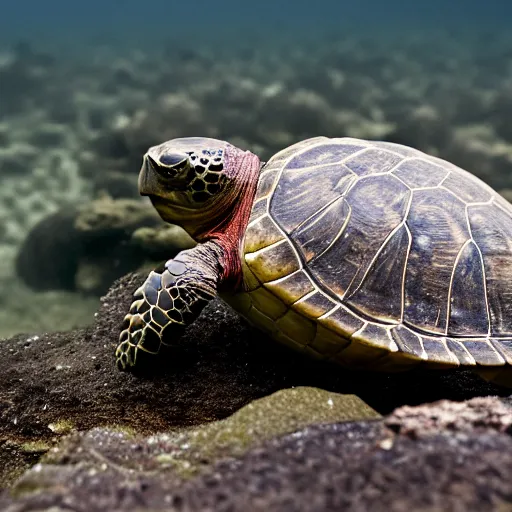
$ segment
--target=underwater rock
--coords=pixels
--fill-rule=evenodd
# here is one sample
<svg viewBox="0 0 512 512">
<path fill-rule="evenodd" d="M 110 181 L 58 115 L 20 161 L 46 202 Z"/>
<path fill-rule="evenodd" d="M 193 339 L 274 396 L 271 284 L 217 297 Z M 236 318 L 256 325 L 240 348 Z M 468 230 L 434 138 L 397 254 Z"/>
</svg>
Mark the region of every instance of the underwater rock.
<svg viewBox="0 0 512 512">
<path fill-rule="evenodd" d="M 102 85 L 102 92 L 109 94 L 116 94 L 120 88 L 143 86 L 144 82 L 139 78 L 139 74 L 135 64 L 129 60 L 120 60 L 113 63 L 113 67 L 109 71 L 108 76 L 106 76 Z"/>
<path fill-rule="evenodd" d="M 414 407 L 406 406 L 396 410 L 386 418 L 385 423 L 388 427 L 401 434 L 416 438 L 439 434 L 444 431 L 468 433 L 477 429 L 490 429 L 512 435 L 512 406 L 493 397 L 478 397 L 464 402 L 453 402 L 446 400 L 439 401 L 435 403 Z"/>
<path fill-rule="evenodd" d="M 500 195 L 507 200 L 507 201 L 512 202 L 512 189 L 508 188 L 507 189 L 503 189 L 499 191 Z"/>
<path fill-rule="evenodd" d="M 453 136 L 446 147 L 444 153 L 449 160 L 465 169 L 472 171 L 480 178 L 498 190 L 510 187 L 509 179 L 512 166 L 512 143 L 498 138 L 493 127 L 487 123 L 457 127 L 453 132 Z"/>
<path fill-rule="evenodd" d="M 2 148 L 3 149 L 11 144 L 11 137 L 9 124 L 4 122 L 5 123 L 0 123 L 0 148 Z"/>
<path fill-rule="evenodd" d="M 163 224 L 156 227 L 142 227 L 135 230 L 131 237 L 131 243 L 139 246 L 148 257 L 156 261 L 169 259 L 172 248 L 180 248 L 180 250 L 188 249 L 193 247 L 197 244 L 188 234 L 188 233 L 177 225 Z"/>
<path fill-rule="evenodd" d="M 9 291 L 0 300 L 0 340 L 21 333 L 27 338 L 42 332 L 50 332 L 55 331 L 57 327 L 62 331 L 67 331 L 90 325 L 94 322 L 94 316 L 99 304 L 99 298 L 92 295 L 87 296 L 64 290 L 35 291 L 24 284 L 19 279 L 12 277 L 0 280 L 0 289 Z"/>
<path fill-rule="evenodd" d="M 201 104 L 184 91 L 178 94 L 174 93 L 162 94 L 145 110 L 140 109 L 134 115 L 130 123 L 125 125 L 122 132 L 127 144 L 139 157 L 146 152 L 149 147 L 169 139 L 182 136 L 184 133 L 189 134 L 200 133 L 205 135 L 212 130 L 203 116 L 203 110 Z"/>
<path fill-rule="evenodd" d="M 85 432 L 75 432 L 72 424 L 64 421 L 48 425 L 55 434 L 65 435 L 62 440 L 51 449 L 51 442 L 36 441 L 17 444 L 8 440 L 8 447 L 26 454 L 27 463 L 33 455 L 44 456 L 41 462 L 54 465 L 85 463 L 94 465 L 98 460 L 94 453 L 124 467 L 128 471 L 159 471 L 163 477 L 166 473 L 172 478 L 187 479 L 204 471 L 208 466 L 225 457 L 241 456 L 253 447 L 280 435 L 293 432 L 310 425 L 380 418 L 378 414 L 353 395 L 340 395 L 313 388 L 296 388 L 283 390 L 250 403 L 228 418 L 189 428 L 176 430 L 170 429 L 148 436 L 137 434 L 133 429 L 96 427 Z M 8 459 L 11 455 L 11 451 L 4 453 Z M 20 489 L 26 485 L 21 482 Z"/>
<path fill-rule="evenodd" d="M 0 253 L 12 248 L 19 248 L 32 228 L 45 218 L 55 213 L 61 208 L 66 209 L 78 202 L 81 194 L 87 196 L 84 191 L 88 187 L 78 174 L 76 164 L 65 150 L 57 149 L 38 150 L 35 146 L 24 142 L 15 142 L 0 150 L 0 172 L 2 176 L 0 190 L 0 216 L 5 218 L 0 236 Z M 11 135 L 15 140 L 17 131 L 15 123 Z"/>
<path fill-rule="evenodd" d="M 225 419 L 202 425 L 179 432 L 159 434 L 151 437 L 152 441 L 160 446 L 161 452 L 170 452 L 159 456 L 163 462 L 166 455 L 180 476 L 189 477 L 203 470 L 205 465 L 210 464 L 224 457 L 240 456 L 252 447 L 272 438 L 299 430 L 309 425 L 333 423 L 358 420 L 375 420 L 382 417 L 355 395 L 344 395 L 309 387 L 297 387 L 282 390 L 260 399 L 253 401 Z M 175 450 L 177 446 L 185 449 Z"/>
<path fill-rule="evenodd" d="M 399 436 L 391 435 L 377 423 L 369 424 L 364 422 L 315 426 L 273 440 L 258 448 L 252 450 L 240 459 L 219 462 L 206 474 L 166 493 L 176 510 L 224 510 L 272 511 L 289 510 L 299 511 L 360 510 L 404 511 L 409 510 L 460 510 L 508 509 L 512 504 L 512 487 L 509 476 L 512 466 L 512 437 L 492 431 L 476 430 L 465 436 L 455 437 L 449 432 L 415 441 Z"/>
<path fill-rule="evenodd" d="M 160 92 L 157 96 L 145 101 L 140 101 L 137 107 L 130 113 L 118 113 L 100 130 L 98 135 L 89 141 L 88 150 L 93 156 L 93 162 L 82 162 L 83 174 L 95 179 L 96 174 L 102 174 L 104 168 L 129 174 L 137 174 L 140 167 L 141 157 L 149 147 L 160 143 L 164 140 L 181 136 L 185 133 L 193 134 L 200 133 L 204 136 L 208 136 L 207 132 L 212 130 L 208 128 L 208 124 L 203 118 L 201 105 L 186 92 L 176 94 Z"/>
<path fill-rule="evenodd" d="M 49 148 L 65 146 L 69 144 L 67 140 L 69 136 L 69 131 L 64 124 L 61 124 L 52 122 L 43 123 L 30 133 L 30 141 L 34 148 Z"/>
<path fill-rule="evenodd" d="M 442 153 L 446 144 L 450 139 L 451 132 L 439 112 L 431 105 L 426 104 L 417 107 L 411 111 L 406 119 L 399 122 L 395 122 L 395 129 L 387 135 L 386 139 L 390 141 L 406 145 L 413 146 L 424 151 L 434 154 L 433 152 Z"/>
<path fill-rule="evenodd" d="M 34 227 L 25 240 L 18 253 L 16 264 L 17 274 L 27 285 L 35 290 L 48 290 L 52 289 L 75 290 L 87 293 L 100 294 L 105 292 L 115 279 L 129 271 L 135 270 L 155 253 L 139 242 L 131 243 L 132 234 L 142 227 L 155 227 L 163 224 L 152 207 L 146 202 L 139 199 L 114 199 L 105 195 L 78 208 L 66 208 L 44 219 Z M 166 259 L 173 256 L 179 249 L 180 237 L 174 238 L 166 237 L 167 251 Z"/>
<path fill-rule="evenodd" d="M 36 148 L 28 144 L 21 144 L 11 145 L 8 148 L 0 150 L 0 174 L 18 176 L 25 174 L 30 173 L 32 169 L 28 163 L 33 161 L 37 152 Z"/>
<path fill-rule="evenodd" d="M 44 456 L 42 461 L 24 473 L 7 493 L 0 495 L 0 506 L 7 511 L 48 509 L 63 504 L 76 511 L 125 510 L 181 510 L 185 511 L 222 510 L 266 511 L 295 510 L 300 511 L 319 510 L 459 510 L 508 509 L 512 504 L 512 484 L 509 478 L 512 467 L 512 437 L 489 424 L 458 425 L 464 429 L 442 427 L 417 439 L 385 427 L 388 419 L 381 420 L 318 424 L 313 416 L 309 426 L 296 428 L 293 433 L 282 435 L 277 431 L 267 439 L 263 438 L 242 452 L 230 453 L 229 448 L 216 461 L 192 456 L 196 449 L 173 432 L 144 437 L 131 432 L 98 428 L 68 436 Z M 261 408 L 265 402 L 272 403 L 273 395 L 244 407 L 238 414 Z M 439 415 L 439 404 L 423 405 L 423 409 L 432 419 Z M 485 408 L 490 416 L 495 407 L 505 407 L 496 399 L 487 399 Z M 416 412 L 416 408 L 402 408 L 394 413 L 404 420 Z M 227 444 L 238 436 L 227 428 L 224 432 Z M 188 431 L 188 435 L 216 426 L 212 424 Z M 463 415 L 470 404 L 459 404 L 458 409 Z M 218 423 L 229 426 L 235 416 Z M 283 398 L 293 390 L 279 392 Z M 194 468 L 198 463 L 201 468 L 199 474 Z"/>
<path fill-rule="evenodd" d="M 117 232 L 132 232 L 137 229 L 144 226 L 154 226 L 162 222 L 160 218 L 150 203 L 147 201 L 127 199 L 115 199 L 105 194 L 93 201 L 80 207 L 75 222 L 75 226 L 78 232 L 92 236 L 110 236 Z"/>
<path fill-rule="evenodd" d="M 16 260 L 16 273 L 27 286 L 34 290 L 73 290 L 75 286 L 75 277 L 78 267 L 78 259 L 83 250 L 80 236 L 74 228 L 76 209 L 66 208 L 45 218 L 34 227 L 24 241 L 18 252 Z"/>
<path fill-rule="evenodd" d="M 75 288 L 83 292 L 99 294 L 104 293 L 115 279 L 128 272 L 136 269 L 148 259 L 149 254 L 144 251 L 144 246 L 131 242 L 132 234 L 142 227 L 155 227 L 162 224 L 161 219 L 148 202 L 137 199 L 113 199 L 106 194 L 91 203 L 80 208 L 75 219 L 74 227 L 82 239 L 83 248 L 78 261 L 78 268 L 75 278 Z M 175 255 L 179 250 L 176 240 L 169 240 L 167 259 Z"/>
</svg>

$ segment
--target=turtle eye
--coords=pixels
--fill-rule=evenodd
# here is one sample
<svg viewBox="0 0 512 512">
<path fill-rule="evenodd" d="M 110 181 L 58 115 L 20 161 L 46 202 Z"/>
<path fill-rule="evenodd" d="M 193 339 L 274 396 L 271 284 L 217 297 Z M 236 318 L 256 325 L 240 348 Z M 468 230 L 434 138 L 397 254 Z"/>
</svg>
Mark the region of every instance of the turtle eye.
<svg viewBox="0 0 512 512">
<path fill-rule="evenodd" d="M 165 153 L 159 156 L 159 162 L 162 166 L 176 168 L 184 163 L 188 161 L 188 155 L 181 153 Z"/>
<path fill-rule="evenodd" d="M 169 154 L 165 154 L 160 157 L 160 164 L 166 169 L 168 173 L 175 176 L 190 167 L 190 163 L 188 155 Z"/>
<path fill-rule="evenodd" d="M 155 171 L 159 173 L 162 177 L 169 178 L 175 178 L 190 168 L 190 164 L 188 155 L 181 153 L 166 153 L 158 157 L 158 161 L 155 161 L 152 157 L 148 155 L 148 158 Z"/>
<path fill-rule="evenodd" d="M 174 170 L 176 174 L 180 173 L 185 170 L 186 170 L 190 167 L 190 163 L 187 157 L 175 165 L 169 166 L 170 170 Z"/>
</svg>

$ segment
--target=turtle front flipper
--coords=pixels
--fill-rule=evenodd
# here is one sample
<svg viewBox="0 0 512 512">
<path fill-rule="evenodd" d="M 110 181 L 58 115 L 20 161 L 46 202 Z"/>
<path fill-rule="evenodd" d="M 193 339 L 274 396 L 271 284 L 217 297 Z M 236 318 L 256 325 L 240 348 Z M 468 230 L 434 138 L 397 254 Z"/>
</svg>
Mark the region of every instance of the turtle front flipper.
<svg viewBox="0 0 512 512">
<path fill-rule="evenodd" d="M 116 350 L 116 360 L 119 370 L 126 370 L 136 365 L 138 350 L 157 355 L 162 345 L 173 345 L 179 340 L 186 326 L 190 324 L 197 318 L 204 307 L 216 294 L 218 284 L 222 276 L 222 249 L 215 242 L 209 242 L 181 252 L 174 259 L 167 261 L 162 272 L 152 271 L 144 283 L 134 294 L 134 300 L 125 318 L 119 344 Z"/>
</svg>

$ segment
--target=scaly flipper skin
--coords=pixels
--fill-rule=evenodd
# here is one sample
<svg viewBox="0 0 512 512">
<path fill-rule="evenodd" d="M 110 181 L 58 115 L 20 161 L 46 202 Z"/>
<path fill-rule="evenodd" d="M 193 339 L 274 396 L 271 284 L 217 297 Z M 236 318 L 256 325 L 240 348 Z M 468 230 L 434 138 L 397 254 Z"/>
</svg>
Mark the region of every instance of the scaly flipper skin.
<svg viewBox="0 0 512 512">
<path fill-rule="evenodd" d="M 134 300 L 124 320 L 124 326 L 116 352 L 116 360 L 119 370 L 126 370 L 136 365 L 139 350 L 151 354 L 158 354 L 162 344 L 173 345 L 178 341 L 185 327 L 195 320 L 209 301 L 215 296 L 223 271 L 221 263 L 224 259 L 223 250 L 214 240 L 179 253 L 176 257 L 166 263 L 163 272 L 152 271 L 144 283 L 134 294 Z"/>
</svg>

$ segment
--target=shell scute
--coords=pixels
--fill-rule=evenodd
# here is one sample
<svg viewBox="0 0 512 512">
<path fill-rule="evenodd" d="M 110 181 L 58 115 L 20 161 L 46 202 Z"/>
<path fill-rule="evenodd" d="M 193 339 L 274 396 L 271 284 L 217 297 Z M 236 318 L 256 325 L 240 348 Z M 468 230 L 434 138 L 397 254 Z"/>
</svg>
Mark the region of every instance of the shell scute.
<svg viewBox="0 0 512 512">
<path fill-rule="evenodd" d="M 436 187 L 440 185 L 450 172 L 450 170 L 422 158 L 410 158 L 402 162 L 392 173 L 412 189 L 419 188 Z"/>
<path fill-rule="evenodd" d="M 258 201 L 262 199 L 267 197 L 271 192 L 274 186 L 276 179 L 278 175 L 278 169 L 273 171 L 267 172 L 262 175 L 260 180 L 259 180 L 255 196 L 255 201 Z"/>
<path fill-rule="evenodd" d="M 315 288 L 311 281 L 301 269 L 275 281 L 265 283 L 265 287 L 269 289 L 272 293 L 280 298 L 285 304 L 289 305 L 296 302 L 304 296 L 312 292 Z"/>
<path fill-rule="evenodd" d="M 340 333 L 340 335 L 348 339 L 350 338 L 352 334 L 361 329 L 364 325 L 364 321 L 359 318 L 343 306 L 338 306 L 318 319 L 319 323 L 332 330 L 332 331 Z"/>
<path fill-rule="evenodd" d="M 401 320 L 403 313 L 402 303 L 403 299 L 403 279 L 411 243 L 410 230 L 402 223 L 388 238 L 381 247 L 370 264 L 359 286 L 345 300 L 350 304 L 374 318 L 389 322 L 397 322 Z"/>
<path fill-rule="evenodd" d="M 454 336 L 480 335 L 486 337 L 489 331 L 489 319 L 486 292 L 486 287 L 483 264 L 480 252 L 473 240 L 462 246 L 454 266 L 450 294 L 450 311 L 448 329 L 448 334 Z"/>
<path fill-rule="evenodd" d="M 330 165 L 299 172 L 292 172 L 285 169 L 282 174 L 270 201 L 270 213 L 283 230 L 289 233 L 296 229 L 323 208 L 342 196 L 344 192 L 355 179 L 354 175 L 349 170 Z M 312 201 L 311 191 L 317 189 L 322 190 L 321 196 Z"/>
<path fill-rule="evenodd" d="M 391 330 L 391 335 L 399 350 L 412 356 L 420 360 L 427 360 L 428 357 L 423 346 L 422 338 L 417 334 L 403 325 L 399 325 L 392 329 Z"/>
<path fill-rule="evenodd" d="M 460 365 L 460 363 L 455 354 L 448 350 L 445 338 L 440 337 L 426 336 L 422 336 L 422 340 L 423 346 L 428 357 L 429 362 L 438 364 L 442 367 L 456 367 Z"/>
<path fill-rule="evenodd" d="M 291 309 L 290 309 L 276 321 L 276 325 L 280 332 L 299 343 L 305 345 L 313 341 L 316 334 L 316 326 L 314 322 L 305 318 L 299 313 Z"/>
<path fill-rule="evenodd" d="M 454 172 L 450 172 L 449 176 L 444 180 L 442 185 L 460 199 L 468 204 L 475 203 L 485 203 L 491 200 L 494 194 L 492 189 L 483 183 L 474 176 L 460 169 L 458 170 L 464 173 L 464 186 L 461 188 L 461 178 L 460 173 Z"/>
<path fill-rule="evenodd" d="M 274 222 L 269 216 L 265 214 L 249 224 L 246 230 L 244 244 L 244 250 L 249 253 L 255 252 L 268 246 L 285 239 L 284 235 L 278 228 Z"/>
<path fill-rule="evenodd" d="M 501 355 L 508 364 L 512 366 L 512 339 L 491 339 L 490 341 L 494 347 Z"/>
<path fill-rule="evenodd" d="M 323 315 L 327 312 L 333 309 L 336 305 L 336 303 L 325 295 L 317 291 L 300 299 L 292 305 L 292 308 L 299 310 L 304 315 L 309 318 L 315 319 Z"/>
<path fill-rule="evenodd" d="M 245 254 L 246 262 L 250 269 L 260 282 L 264 283 L 284 277 L 300 269 L 300 262 L 290 244 L 286 239 L 252 253 Z"/>
<path fill-rule="evenodd" d="M 337 333 L 325 327 L 321 324 L 317 324 L 317 329 L 315 337 L 312 342 L 309 343 L 309 346 L 318 352 L 330 357 L 336 354 L 351 343 L 348 339 L 341 338 Z"/>
<path fill-rule="evenodd" d="M 368 322 L 363 328 L 352 335 L 350 340 L 355 341 L 361 344 L 385 349 L 390 352 L 394 352 L 398 351 L 398 347 L 393 339 L 388 334 L 388 330 L 382 326 Z"/>
<path fill-rule="evenodd" d="M 485 340 L 477 339 L 465 339 L 461 341 L 466 349 L 473 357 L 478 364 L 484 366 L 501 366 L 505 364 L 505 360 L 493 346 L 491 343 Z"/>
<path fill-rule="evenodd" d="M 334 201 L 314 214 L 290 233 L 290 237 L 296 244 L 303 256 L 306 262 L 308 262 L 324 253 L 335 240 L 340 237 L 350 217 L 351 212 L 349 205 L 343 197 L 339 197 Z"/>
<path fill-rule="evenodd" d="M 344 165 L 347 167 L 358 176 L 361 177 L 372 174 L 385 173 L 389 172 L 397 166 L 404 159 L 400 155 L 381 149 L 373 148 L 369 148 L 354 155 L 345 160 Z"/>
<path fill-rule="evenodd" d="M 294 169 L 302 169 L 315 166 L 329 164 L 338 164 L 343 162 L 346 158 L 355 153 L 362 150 L 367 146 L 363 143 L 357 144 L 346 143 L 348 144 L 324 143 L 308 149 L 291 158 L 285 167 L 287 170 Z"/>
</svg>

